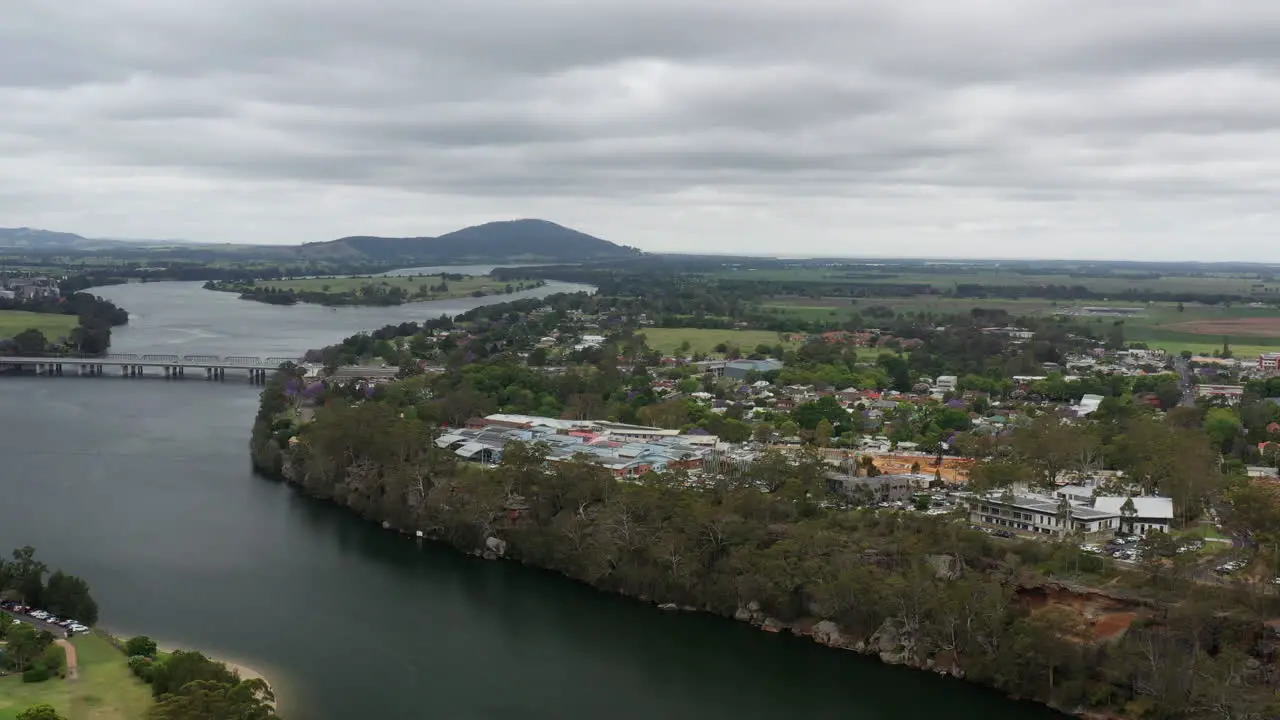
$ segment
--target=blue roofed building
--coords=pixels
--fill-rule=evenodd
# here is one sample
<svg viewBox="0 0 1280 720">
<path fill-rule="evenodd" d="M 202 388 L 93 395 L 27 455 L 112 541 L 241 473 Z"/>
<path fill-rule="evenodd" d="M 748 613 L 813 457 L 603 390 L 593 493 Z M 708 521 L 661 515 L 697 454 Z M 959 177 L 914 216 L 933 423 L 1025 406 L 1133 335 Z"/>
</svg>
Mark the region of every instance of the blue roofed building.
<svg viewBox="0 0 1280 720">
<path fill-rule="evenodd" d="M 763 360 L 740 360 L 732 361 L 726 364 L 723 371 L 723 376 L 739 380 L 745 380 L 750 372 L 761 374 L 780 370 L 785 366 L 780 360 L 772 359 Z"/>
</svg>

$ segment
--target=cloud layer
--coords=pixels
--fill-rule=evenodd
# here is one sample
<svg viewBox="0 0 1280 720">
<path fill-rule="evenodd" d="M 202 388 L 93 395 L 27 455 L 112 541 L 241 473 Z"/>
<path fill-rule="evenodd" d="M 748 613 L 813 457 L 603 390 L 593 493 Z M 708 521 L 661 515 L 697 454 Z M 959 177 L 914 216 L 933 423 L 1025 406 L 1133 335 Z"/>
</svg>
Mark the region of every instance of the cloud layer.
<svg viewBox="0 0 1280 720">
<path fill-rule="evenodd" d="M 1090 0 L 860 0 L 594 0 L 588 4 L 561 0 L 203 0 L 181 4 L 165 0 L 6 0 L 0 44 L 0 225 L 32 225 L 96 236 L 175 237 L 224 242 L 304 242 L 355 233 L 430 234 L 495 219 L 542 217 L 645 249 L 728 253 L 1279 260 L 1280 122 L 1280 3 L 1264 0 L 1103 3 Z"/>
</svg>

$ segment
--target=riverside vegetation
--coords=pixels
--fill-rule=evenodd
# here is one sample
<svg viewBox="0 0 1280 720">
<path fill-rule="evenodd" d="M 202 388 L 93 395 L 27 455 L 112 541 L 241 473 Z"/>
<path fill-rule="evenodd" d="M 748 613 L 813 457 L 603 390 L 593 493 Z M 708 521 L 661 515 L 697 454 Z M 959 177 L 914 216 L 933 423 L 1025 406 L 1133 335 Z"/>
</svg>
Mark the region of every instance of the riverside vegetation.
<svg viewBox="0 0 1280 720">
<path fill-rule="evenodd" d="M 94 717 L 138 719 L 144 711 L 148 720 L 278 720 L 274 710 L 274 695 L 262 679 L 242 680 L 234 670 L 197 652 L 158 653 L 155 642 L 143 636 L 121 643 L 98 633 L 71 639 L 79 657 L 79 677 L 74 685 L 66 683 L 69 668 L 66 649 L 55 642 L 55 635 L 0 611 L 0 675 L 11 671 L 21 678 L 0 678 L 0 717 L 8 717 L 9 695 L 32 705 L 16 715 L 17 720 L 66 720 L 62 712 L 74 704 L 92 704 L 96 709 Z M 36 558 L 34 547 L 14 549 L 11 562 L 0 559 L 0 598 L 92 625 L 98 621 L 98 607 L 85 580 L 59 571 L 49 572 L 48 566 Z M 126 657 L 128 670 L 150 686 L 153 701 L 146 701 L 125 671 Z M 41 684 L 37 691 L 27 689 L 34 684 Z"/>
<path fill-rule="evenodd" d="M 112 327 L 128 324 L 128 313 L 111 302 L 83 291 L 82 278 L 71 277 L 61 283 L 59 297 L 26 300 L 0 299 L 0 329 L 8 328 L 13 332 L 9 337 L 0 336 L 0 354 L 21 354 L 30 355 L 71 353 L 89 355 L 102 355 L 109 349 Z M 70 327 L 65 336 L 50 338 L 35 324 L 47 327 Z M 55 315 L 66 320 L 51 325 L 30 314 Z M 22 319 L 30 319 L 33 323 L 24 323 Z"/>
<path fill-rule="evenodd" d="M 423 534 L 479 556 L 503 557 L 559 572 L 592 586 L 665 605 L 720 614 L 773 630 L 789 629 L 831 646 L 873 654 L 883 661 L 943 672 L 1078 714 L 1138 719 L 1221 718 L 1261 720 L 1279 715 L 1275 661 L 1280 638 L 1263 622 L 1277 613 L 1276 596 L 1248 588 L 1226 588 L 1177 577 L 1164 562 L 1147 563 L 1138 571 L 1119 571 L 1109 562 L 1081 552 L 1074 543 L 1005 542 L 945 518 L 834 507 L 827 496 L 826 467 L 815 450 L 791 459 L 767 454 L 746 477 L 725 477 L 709 490 L 689 490 L 681 472 L 651 473 L 638 482 L 620 482 L 585 459 L 549 464 L 540 445 L 509 445 L 496 469 L 464 464 L 434 446 L 446 400 L 433 398 L 419 376 L 371 392 L 332 388 L 319 396 L 300 391 L 297 370 L 286 366 L 264 389 L 251 443 L 254 467 L 392 528 Z M 1280 505 L 1270 497 L 1252 499 L 1259 528 Z M 1120 633 L 1104 631 L 1097 617 L 1123 619 Z M 306 402 L 315 419 L 299 424 L 299 406 Z M 466 383 L 465 370 L 448 372 L 445 382 Z M 503 358 L 489 358 L 484 366 L 502 366 Z M 481 396 L 486 388 L 473 385 L 465 391 Z"/>
<path fill-rule="evenodd" d="M 544 280 L 526 280 L 500 281 L 488 277 L 442 272 L 434 275 L 322 277 L 253 281 L 209 281 L 204 284 L 205 289 L 239 293 L 240 298 L 269 304 L 292 305 L 299 302 L 326 305 L 363 305 L 386 306 L 463 297 L 479 297 L 498 294 L 509 294 L 543 286 Z"/>
</svg>

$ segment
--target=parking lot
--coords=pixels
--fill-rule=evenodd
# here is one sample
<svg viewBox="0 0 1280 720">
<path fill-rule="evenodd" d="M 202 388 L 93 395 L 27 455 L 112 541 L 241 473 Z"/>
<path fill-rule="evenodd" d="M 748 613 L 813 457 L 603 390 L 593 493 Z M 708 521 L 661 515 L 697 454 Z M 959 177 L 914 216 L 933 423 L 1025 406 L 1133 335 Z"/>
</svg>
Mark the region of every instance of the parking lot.
<svg viewBox="0 0 1280 720">
<path fill-rule="evenodd" d="M 17 622 L 23 622 L 31 625 L 40 630 L 48 631 L 56 637 L 67 638 L 74 634 L 87 634 L 91 629 L 73 619 L 56 617 L 40 609 L 27 606 L 15 602 L 7 601 L 0 604 L 0 611 L 8 614 Z"/>
</svg>

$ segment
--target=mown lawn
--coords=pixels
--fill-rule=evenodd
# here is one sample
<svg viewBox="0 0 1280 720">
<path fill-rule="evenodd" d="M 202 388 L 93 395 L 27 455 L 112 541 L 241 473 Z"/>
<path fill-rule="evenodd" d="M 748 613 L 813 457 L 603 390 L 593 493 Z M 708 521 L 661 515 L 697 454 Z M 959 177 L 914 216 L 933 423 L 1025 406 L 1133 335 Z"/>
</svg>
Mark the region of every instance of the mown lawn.
<svg viewBox="0 0 1280 720">
<path fill-rule="evenodd" d="M 70 720 L 138 720 L 145 717 L 152 704 L 152 695 L 147 686 L 128 670 L 126 657 L 106 640 L 95 635 L 79 636 L 72 640 L 78 654 L 79 680 L 71 681 L 54 679 L 41 683 L 25 684 L 18 675 L 0 678 L 0 720 L 15 720 L 19 713 L 31 706 L 46 703 L 51 705 Z"/>
<path fill-rule="evenodd" d="M 69 336 L 71 330 L 77 326 L 78 318 L 73 315 L 67 315 L 8 310 L 0 310 L 0 339 L 11 338 L 25 330 L 34 328 L 41 331 L 50 341 L 56 341 L 61 338 Z"/>
<path fill-rule="evenodd" d="M 690 328 L 644 328 L 641 332 L 645 337 L 647 346 L 666 354 L 674 353 L 684 341 L 688 341 L 692 352 L 712 353 L 718 344 L 736 345 L 746 355 L 762 344 L 772 346 L 781 342 L 790 348 L 794 343 L 784 341 L 778 333 L 770 331 L 754 330 L 733 330 Z"/>
</svg>

